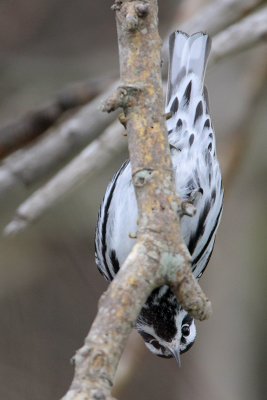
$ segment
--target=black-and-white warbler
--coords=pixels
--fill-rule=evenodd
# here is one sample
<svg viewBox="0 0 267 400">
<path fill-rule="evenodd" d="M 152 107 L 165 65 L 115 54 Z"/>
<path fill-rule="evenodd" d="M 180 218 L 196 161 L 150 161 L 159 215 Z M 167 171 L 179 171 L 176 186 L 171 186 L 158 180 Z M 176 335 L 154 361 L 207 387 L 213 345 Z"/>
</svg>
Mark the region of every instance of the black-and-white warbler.
<svg viewBox="0 0 267 400">
<path fill-rule="evenodd" d="M 204 76 L 211 43 L 207 34 L 197 33 L 191 36 L 179 31 L 171 34 L 169 41 L 169 70 L 166 111 L 171 117 L 166 121 L 177 190 L 184 201 L 191 202 L 196 209 L 194 217 L 185 216 L 181 217 L 181 226 L 184 240 L 192 257 L 192 269 L 195 277 L 199 279 L 207 266 L 214 247 L 215 236 L 221 217 L 223 205 L 223 190 L 221 174 L 216 154 L 214 133 L 209 112 L 207 93 L 204 83 Z M 135 241 L 129 234 L 137 231 L 137 206 L 131 174 L 131 165 L 127 160 L 115 175 L 108 187 L 99 212 L 95 242 L 97 267 L 107 280 L 112 280 L 134 245 Z M 196 329 L 194 321 L 190 315 L 179 306 L 176 298 L 167 285 L 154 290 L 147 300 L 141 311 L 136 324 L 136 328 L 143 338 L 147 347 L 156 355 L 168 358 L 173 356 L 179 361 L 180 354 L 187 351 L 194 343 L 196 336 Z"/>
</svg>

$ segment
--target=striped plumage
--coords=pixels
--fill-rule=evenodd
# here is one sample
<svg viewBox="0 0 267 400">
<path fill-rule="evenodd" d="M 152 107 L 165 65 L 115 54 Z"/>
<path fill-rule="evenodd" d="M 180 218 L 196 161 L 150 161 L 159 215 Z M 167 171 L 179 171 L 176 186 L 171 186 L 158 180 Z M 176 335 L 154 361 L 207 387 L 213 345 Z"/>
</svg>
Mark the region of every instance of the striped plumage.
<svg viewBox="0 0 267 400">
<path fill-rule="evenodd" d="M 192 256 L 192 268 L 196 278 L 200 278 L 212 254 L 216 233 L 221 216 L 223 201 L 223 190 L 220 170 L 216 155 L 215 138 L 208 107 L 207 91 L 203 84 L 207 60 L 210 49 L 210 38 L 205 34 L 199 33 L 189 36 L 182 32 L 175 32 L 170 37 L 170 50 L 169 74 L 166 107 L 166 113 L 171 113 L 171 118 L 166 121 L 177 190 L 182 199 L 192 203 L 196 209 L 194 217 L 182 216 L 181 225 L 184 240 Z M 109 280 L 113 278 L 131 250 L 135 242 L 128 234 L 137 231 L 137 205 L 131 177 L 131 166 L 127 160 L 113 178 L 108 187 L 99 212 L 95 241 L 97 266 L 102 274 Z M 189 349 L 195 340 L 196 332 L 194 321 L 179 305 L 174 295 L 166 285 L 153 291 L 141 311 L 136 325 L 148 348 L 158 356 L 179 358 L 179 354 Z"/>
</svg>

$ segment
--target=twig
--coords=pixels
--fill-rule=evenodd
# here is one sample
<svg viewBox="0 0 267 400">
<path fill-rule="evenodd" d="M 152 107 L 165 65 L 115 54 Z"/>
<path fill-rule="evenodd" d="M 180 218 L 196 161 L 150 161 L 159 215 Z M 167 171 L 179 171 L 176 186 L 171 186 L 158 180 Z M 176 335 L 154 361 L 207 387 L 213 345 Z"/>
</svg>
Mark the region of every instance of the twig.
<svg viewBox="0 0 267 400">
<path fill-rule="evenodd" d="M 230 25 L 234 23 L 241 18 L 242 18 L 261 4 L 266 0 L 215 0 L 203 8 L 202 12 L 197 13 L 190 21 L 186 21 L 182 26 L 181 29 L 185 29 L 187 33 L 192 33 L 204 30 L 212 36 L 227 28 Z"/>
<path fill-rule="evenodd" d="M 17 233 L 21 230 L 25 229 L 27 225 L 35 220 L 41 215 L 62 196 L 73 189 L 79 184 L 94 174 L 113 158 L 116 154 L 120 154 L 123 148 L 126 148 L 127 143 L 121 138 L 123 130 L 116 120 L 106 129 L 100 137 L 82 151 L 80 155 L 73 160 L 42 188 L 38 190 L 26 201 L 18 208 L 15 219 L 5 228 L 4 234 L 8 235 Z"/>
<path fill-rule="evenodd" d="M 4 196 L 8 191 L 17 186 L 22 186 L 29 187 L 52 172 L 70 157 L 76 154 L 88 143 L 98 136 L 115 118 L 112 114 L 108 117 L 98 112 L 99 105 L 103 100 L 103 96 L 99 96 L 89 105 L 84 107 L 69 120 L 65 122 L 58 128 L 53 129 L 50 134 L 45 136 L 31 147 L 18 151 L 5 159 L 0 167 L 0 198 Z M 181 29 L 187 32 L 202 30 L 207 31 L 211 34 L 217 33 L 222 28 L 242 17 L 247 12 L 263 2 L 263 0 L 216 0 L 210 5 L 204 8 L 202 12 L 180 26 Z M 167 48 L 167 38 L 164 43 L 164 47 Z M 108 97 L 110 92 L 107 92 L 104 97 Z M 118 86 L 119 82 L 115 82 L 114 86 Z"/>
<path fill-rule="evenodd" d="M 224 156 L 221 160 L 221 166 L 224 172 L 224 187 L 227 189 L 231 184 L 242 162 L 246 156 L 249 145 L 253 137 L 254 131 L 251 126 L 251 122 L 255 116 L 255 107 L 265 88 L 264 82 L 266 82 L 267 74 L 267 68 L 266 64 L 267 52 L 266 50 L 260 54 L 255 56 L 248 65 L 247 72 L 244 76 L 244 86 L 247 86 L 247 91 L 249 95 L 242 99 L 242 111 L 233 128 L 233 132 L 231 135 L 231 141 L 227 140 L 222 146 Z"/>
<path fill-rule="evenodd" d="M 215 63 L 226 57 L 252 47 L 256 44 L 258 44 L 263 41 L 267 42 L 267 7 L 265 7 L 250 15 L 239 22 L 231 26 L 227 29 L 221 33 L 216 36 L 213 42 L 213 50 L 210 58 L 210 62 Z"/>
<path fill-rule="evenodd" d="M 107 93 L 100 95 L 87 105 L 83 107 L 69 120 L 63 123 L 59 128 L 53 129 L 39 140 L 36 144 L 26 149 L 15 152 L 4 160 L 0 169 L 0 198 L 10 189 L 17 185 L 19 186 L 23 184 L 27 187 L 43 177 L 57 167 L 58 167 L 68 158 L 79 152 L 86 144 L 94 139 L 115 119 L 116 115 L 108 114 L 103 116 L 99 111 L 99 105 L 103 102 L 106 97 Z M 108 93 L 113 93 L 114 89 L 117 85 L 117 82 L 109 89 Z"/>
<path fill-rule="evenodd" d="M 71 164 L 66 166 L 47 183 L 22 203 L 17 210 L 13 219 L 3 232 L 7 235 L 10 234 L 15 234 L 24 229 L 38 218 L 57 201 L 65 194 L 83 181 L 85 175 L 90 176 L 92 172 L 100 169 L 102 164 L 103 168 L 114 155 L 118 154 L 117 145 L 120 151 L 123 147 L 123 142 L 121 139 L 119 129 L 113 124 L 111 129 L 108 128 L 103 137 L 89 145 L 87 149 L 75 158 Z M 261 36 L 259 33 L 266 29 L 267 20 L 264 16 L 267 14 L 266 8 L 248 17 L 232 27 L 214 37 L 208 68 L 220 61 L 232 53 L 233 49 L 237 52 L 255 44 L 256 38 L 260 40 Z M 261 22 L 250 34 L 251 26 L 251 22 L 256 20 Z M 244 33 L 244 38 L 240 35 L 232 35 L 229 41 L 229 36 L 232 30 Z M 87 159 L 87 165 L 84 160 L 84 154 L 92 154 L 93 151 L 95 156 Z M 102 147 L 98 145 L 105 142 L 106 139 L 110 144 Z"/>
<path fill-rule="evenodd" d="M 180 304 L 197 318 L 206 318 L 210 312 L 210 304 L 193 277 L 190 266 L 190 257 L 181 237 L 178 217 L 181 201 L 176 195 L 170 153 L 163 114 L 163 105 L 160 64 L 160 42 L 157 30 L 157 1 L 135 2 L 123 0 L 115 2 L 119 43 L 120 63 L 122 86 L 106 105 L 105 109 L 110 110 L 120 105 L 124 110 L 126 116 L 133 181 L 135 188 L 139 212 L 138 240 L 135 246 L 106 292 L 101 298 L 99 310 L 84 345 L 75 355 L 75 375 L 68 393 L 64 396 L 64 400 L 93 399 L 111 399 L 110 393 L 118 363 L 128 336 L 144 302 L 155 287 L 168 283 L 177 295 Z M 139 10 L 136 6 L 141 3 L 150 7 L 145 15 L 139 16 Z"/>
<path fill-rule="evenodd" d="M 64 112 L 68 111 L 76 107 L 84 105 L 90 101 L 104 89 L 107 84 L 107 80 L 101 81 L 84 82 L 79 84 L 75 84 L 61 92 L 55 99 L 44 105 L 20 117 L 16 120 L 0 128 L 0 159 L 2 159 L 17 149 L 31 142 L 43 133 L 56 122 L 57 122 Z"/>
<path fill-rule="evenodd" d="M 250 12 L 262 3 L 264 3 L 264 0 L 214 0 L 203 8 L 201 12 L 199 12 L 187 21 L 181 23 L 178 27 L 181 30 L 191 34 L 198 31 L 206 31 L 210 36 L 214 36 Z M 168 45 L 166 40 L 163 47 L 163 55 L 164 59 L 167 59 L 168 49 Z M 177 29 L 177 23 L 170 29 L 170 33 Z"/>
</svg>

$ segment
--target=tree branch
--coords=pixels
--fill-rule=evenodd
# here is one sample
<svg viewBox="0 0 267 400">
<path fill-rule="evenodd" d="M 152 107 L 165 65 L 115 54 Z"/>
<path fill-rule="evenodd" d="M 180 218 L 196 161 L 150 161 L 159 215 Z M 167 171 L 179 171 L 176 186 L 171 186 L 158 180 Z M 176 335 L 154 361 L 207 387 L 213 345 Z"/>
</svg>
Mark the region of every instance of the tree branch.
<svg viewBox="0 0 267 400">
<path fill-rule="evenodd" d="M 206 31 L 213 36 L 221 31 L 226 29 L 230 25 L 234 23 L 248 14 L 260 5 L 266 1 L 264 0 L 215 0 L 203 8 L 202 12 L 196 14 L 191 20 L 186 22 L 182 25 L 182 29 L 186 29 L 186 32 L 193 33 L 199 30 L 202 31 L 202 30 Z"/>
<path fill-rule="evenodd" d="M 259 43 L 267 41 L 267 7 L 263 7 L 258 11 L 248 16 L 216 36 L 213 42 L 213 50 L 210 58 L 210 62 L 215 63 L 226 57 L 250 48 Z"/>
<path fill-rule="evenodd" d="M 215 36 L 221 31 L 226 29 L 230 25 L 242 18 L 261 4 L 264 3 L 264 0 L 215 0 L 202 8 L 201 12 L 196 13 L 190 20 L 180 23 L 179 29 L 191 34 L 200 31 L 205 31 L 211 36 Z M 164 59 L 167 59 L 168 49 L 168 43 L 165 41 L 163 48 Z M 177 30 L 177 23 L 170 29 L 170 33 L 175 30 Z"/>
<path fill-rule="evenodd" d="M 38 137 L 59 120 L 63 113 L 79 106 L 82 106 L 90 101 L 104 89 L 104 84 L 108 82 L 100 81 L 85 82 L 73 85 L 67 89 L 58 94 L 54 100 L 31 111 L 14 121 L 0 128 L 0 159 L 2 159 L 17 149 L 31 142 Z"/>
<path fill-rule="evenodd" d="M 189 253 L 182 240 L 179 223 L 179 215 L 181 215 L 181 201 L 176 194 L 169 147 L 165 125 L 161 80 L 160 57 L 160 41 L 157 29 L 157 1 L 135 2 L 127 0 L 116 0 L 114 7 L 116 11 L 122 85 L 105 104 L 107 111 L 122 106 L 126 116 L 130 156 L 133 180 L 137 199 L 139 214 L 138 236 L 136 244 L 105 294 L 101 298 L 99 310 L 85 343 L 75 356 L 75 375 L 69 391 L 65 396 L 64 400 L 89 399 L 111 399 L 110 393 L 118 363 L 128 336 L 145 301 L 153 289 L 166 283 L 170 285 L 176 294 L 182 307 L 190 312 L 195 318 L 204 319 L 210 315 L 210 304 L 192 274 Z M 145 13 L 140 15 L 139 4 L 149 7 Z"/>
<path fill-rule="evenodd" d="M 5 229 L 3 234 L 8 235 L 15 234 L 24 229 L 31 223 L 38 218 L 49 208 L 59 200 L 62 196 L 71 191 L 86 179 L 93 175 L 98 171 L 103 168 L 103 165 L 108 163 L 115 155 L 119 155 L 124 147 L 126 149 L 126 141 L 122 140 L 123 129 L 116 120 L 104 131 L 102 135 L 85 148 L 82 152 L 48 182 L 46 185 L 35 192 L 17 209 L 15 217 Z"/>
<path fill-rule="evenodd" d="M 220 164 L 224 173 L 224 186 L 226 190 L 228 189 L 236 175 L 242 162 L 246 156 L 252 139 L 254 134 L 254 130 L 252 127 L 252 122 L 255 117 L 255 107 L 258 101 L 266 87 L 267 69 L 266 63 L 267 53 L 267 49 L 264 51 L 252 58 L 248 66 L 246 73 L 243 78 L 244 86 L 247 86 L 247 91 L 250 95 L 242 98 L 242 111 L 232 130 L 231 139 L 226 141 L 223 145 L 223 152 L 224 156 L 221 160 Z"/>
<path fill-rule="evenodd" d="M 81 108 L 72 118 L 61 124 L 59 128 L 51 129 L 49 133 L 42 137 L 37 143 L 30 147 L 25 149 L 19 150 L 3 160 L 0 170 L 0 198 L 9 190 L 17 186 L 23 185 L 27 187 L 40 179 L 59 166 L 70 157 L 81 150 L 86 144 L 94 139 L 115 119 L 116 115 L 108 114 L 102 115 L 99 111 L 99 104 L 105 100 L 107 93 L 113 93 L 115 87 L 117 87 L 118 82 L 115 82 L 110 88 L 108 92 L 97 97 L 87 105 Z"/>
</svg>

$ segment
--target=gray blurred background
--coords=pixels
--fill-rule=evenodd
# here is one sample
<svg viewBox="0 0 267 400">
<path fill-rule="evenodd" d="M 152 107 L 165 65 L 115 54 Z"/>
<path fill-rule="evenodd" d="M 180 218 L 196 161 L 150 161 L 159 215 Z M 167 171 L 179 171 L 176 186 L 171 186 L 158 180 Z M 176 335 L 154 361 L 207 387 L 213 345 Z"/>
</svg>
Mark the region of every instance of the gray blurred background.
<svg viewBox="0 0 267 400">
<path fill-rule="evenodd" d="M 266 264 L 266 245 L 267 223 L 266 208 L 267 88 L 265 83 L 251 110 L 245 129 L 250 135 L 245 156 L 226 189 L 225 207 L 213 257 L 201 283 L 213 304 L 213 316 L 209 321 L 198 323 L 198 339 L 192 350 L 182 357 L 182 368 L 178 368 L 174 361 L 157 358 L 148 352 L 137 335 L 133 335 L 122 361 L 121 373 L 129 367 L 131 371 L 119 387 L 115 395 L 125 399 L 188 399 L 224 399 L 241 400 L 266 398 Z M 58 399 L 65 393 L 72 379 L 73 369 L 70 360 L 76 350 L 81 346 L 95 315 L 100 294 L 106 289 L 106 283 L 97 271 L 94 261 L 94 232 L 98 208 L 108 182 L 127 154 L 121 154 L 120 159 L 115 160 L 104 170 L 73 193 L 67 196 L 32 227 L 17 237 L 0 239 L 0 398 L 5 400 Z M 1 54 L 0 73 L 0 125 L 4 124 L 36 106 L 45 102 L 66 86 L 87 79 L 116 78 L 118 74 L 117 42 L 114 15 L 110 10 L 111 1 L 71 0 L 8 0 L 0 2 L 0 50 Z M 222 163 L 231 147 L 233 121 L 247 95 L 246 80 L 252 77 L 248 65 L 255 58 L 262 56 L 263 46 L 221 62 L 208 71 L 207 81 L 214 124 L 216 129 L 219 153 Z M 0 202 L 0 231 L 11 219 L 15 208 L 33 189 L 18 188 L 12 195 Z M 163 37 L 170 27 L 178 0 L 160 0 L 160 29 Z"/>
</svg>

